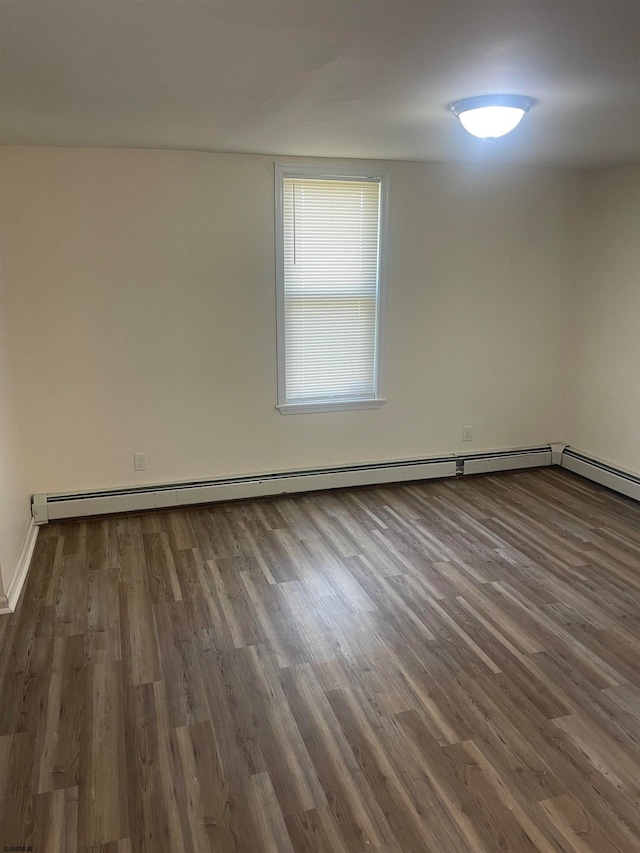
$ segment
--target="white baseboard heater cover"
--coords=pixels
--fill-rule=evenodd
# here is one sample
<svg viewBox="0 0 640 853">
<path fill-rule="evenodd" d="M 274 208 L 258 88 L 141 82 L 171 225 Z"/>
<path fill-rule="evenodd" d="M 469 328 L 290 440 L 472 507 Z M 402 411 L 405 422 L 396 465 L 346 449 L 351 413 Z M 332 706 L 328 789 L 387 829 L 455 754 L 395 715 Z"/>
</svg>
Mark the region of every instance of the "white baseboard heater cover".
<svg viewBox="0 0 640 853">
<path fill-rule="evenodd" d="M 45 523 L 51 520 L 103 514 L 130 512 L 158 508 L 177 507 L 196 504 L 345 487 L 456 476 L 456 462 L 454 456 L 436 459 L 410 460 L 400 462 L 254 475 L 154 486 L 146 486 L 72 494 L 34 495 L 33 508 L 36 523 Z"/>
<path fill-rule="evenodd" d="M 329 468 L 279 472 L 199 481 L 112 489 L 78 493 L 38 494 L 33 496 L 32 511 L 36 524 L 43 524 L 49 521 L 95 515 L 134 512 L 151 509 L 175 507 L 309 491 L 450 477 L 462 474 L 505 470 L 551 464 L 551 448 L 546 446 L 527 449 L 499 451 L 486 453 L 405 460 Z"/>
<path fill-rule="evenodd" d="M 516 451 L 507 451 L 473 455 L 464 459 L 463 470 L 464 475 L 513 470 L 534 467 L 550 466 L 552 462 L 552 452 L 551 447 L 542 447 Z"/>
<path fill-rule="evenodd" d="M 633 499 L 640 501 L 640 476 L 624 470 L 616 468 L 601 460 L 588 456 L 568 447 L 563 451 L 561 466 L 573 472 Z"/>
</svg>

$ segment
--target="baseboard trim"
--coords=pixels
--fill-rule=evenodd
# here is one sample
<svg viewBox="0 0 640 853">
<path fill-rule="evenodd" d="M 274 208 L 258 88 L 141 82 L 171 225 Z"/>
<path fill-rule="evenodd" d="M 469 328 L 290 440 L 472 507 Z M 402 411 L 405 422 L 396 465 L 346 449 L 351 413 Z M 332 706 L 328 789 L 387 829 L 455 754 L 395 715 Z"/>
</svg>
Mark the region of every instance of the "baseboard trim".
<svg viewBox="0 0 640 853">
<path fill-rule="evenodd" d="M 390 461 L 329 468 L 274 472 L 204 481 L 172 483 L 77 493 L 37 494 L 33 496 L 32 511 L 36 524 L 43 524 L 49 521 L 106 514 L 126 513 L 159 508 L 167 508 L 328 489 L 442 478 L 483 471 L 501 471 L 551 464 L 551 447 L 547 445 L 540 447 L 511 449 L 417 459 Z"/>
<path fill-rule="evenodd" d="M 475 455 L 465 459 L 463 465 L 463 472 L 466 475 L 514 470 L 535 467 L 551 466 L 552 462 L 552 452 L 550 447 L 545 447 L 519 451 L 510 451 L 497 454 Z"/>
<path fill-rule="evenodd" d="M 32 507 L 37 524 L 52 520 L 97 515 L 132 512 L 161 508 L 181 507 L 200 504 L 354 486 L 456 476 L 456 463 L 454 457 L 440 457 L 431 459 L 411 460 L 321 469 L 288 471 L 222 478 L 214 480 L 173 483 L 71 494 L 34 495 Z"/>
<path fill-rule="evenodd" d="M 640 502 L 640 476 L 616 467 L 603 460 L 588 455 L 567 446 L 562 455 L 561 466 L 566 469 L 628 497 Z"/>
<path fill-rule="evenodd" d="M 0 611 L 0 613 L 11 613 L 15 611 L 18 602 L 27 577 L 37 538 L 38 532 L 38 527 L 32 517 L 29 524 L 24 543 L 13 574 L 6 591 L 7 604 Z"/>
</svg>

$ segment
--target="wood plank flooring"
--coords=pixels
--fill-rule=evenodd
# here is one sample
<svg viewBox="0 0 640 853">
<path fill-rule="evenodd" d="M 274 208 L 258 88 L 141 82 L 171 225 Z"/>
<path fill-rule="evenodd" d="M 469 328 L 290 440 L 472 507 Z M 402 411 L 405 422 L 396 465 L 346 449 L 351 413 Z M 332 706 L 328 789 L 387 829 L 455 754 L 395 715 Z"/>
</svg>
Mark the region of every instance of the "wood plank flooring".
<svg viewBox="0 0 640 853">
<path fill-rule="evenodd" d="M 60 524 L 42 528 L 20 608 L 0 621 L 0 850 L 14 845 L 48 853 L 260 851 L 494 853 L 498 851 L 572 851 L 600 853 L 640 851 L 640 506 L 558 469 L 325 493 Z"/>
</svg>

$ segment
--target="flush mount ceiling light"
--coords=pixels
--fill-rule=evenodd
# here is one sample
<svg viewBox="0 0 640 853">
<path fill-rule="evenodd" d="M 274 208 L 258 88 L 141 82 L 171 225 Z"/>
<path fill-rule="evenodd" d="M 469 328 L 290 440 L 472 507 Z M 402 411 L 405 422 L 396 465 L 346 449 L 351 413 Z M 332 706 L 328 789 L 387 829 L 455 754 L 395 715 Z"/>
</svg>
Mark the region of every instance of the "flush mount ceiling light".
<svg viewBox="0 0 640 853">
<path fill-rule="evenodd" d="M 534 98 L 518 95 L 488 95 L 461 99 L 450 104 L 448 108 L 457 116 L 465 129 L 473 135 L 485 140 L 491 140 L 509 133 L 518 125 L 522 118 L 536 102 Z"/>
</svg>

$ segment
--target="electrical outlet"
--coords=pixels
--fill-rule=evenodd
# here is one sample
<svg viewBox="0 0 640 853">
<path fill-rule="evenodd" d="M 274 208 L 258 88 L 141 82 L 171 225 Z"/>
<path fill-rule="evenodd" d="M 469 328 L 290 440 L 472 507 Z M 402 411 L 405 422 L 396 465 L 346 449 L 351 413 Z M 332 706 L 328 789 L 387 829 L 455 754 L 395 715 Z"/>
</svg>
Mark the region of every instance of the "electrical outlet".
<svg viewBox="0 0 640 853">
<path fill-rule="evenodd" d="M 472 441 L 472 427 L 470 426 L 464 426 L 463 429 L 462 436 L 462 440 L 466 442 L 471 441 Z"/>
<path fill-rule="evenodd" d="M 134 453 L 134 471 L 146 471 L 146 453 Z"/>
</svg>

